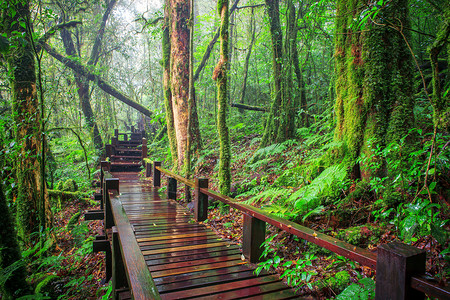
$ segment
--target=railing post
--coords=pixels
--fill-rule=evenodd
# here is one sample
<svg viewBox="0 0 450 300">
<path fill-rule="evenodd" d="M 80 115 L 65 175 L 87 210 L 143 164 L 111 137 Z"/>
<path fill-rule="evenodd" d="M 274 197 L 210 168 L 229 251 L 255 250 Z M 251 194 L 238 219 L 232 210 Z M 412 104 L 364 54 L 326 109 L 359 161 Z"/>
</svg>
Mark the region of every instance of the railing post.
<svg viewBox="0 0 450 300">
<path fill-rule="evenodd" d="M 109 195 L 109 190 L 117 190 L 118 193 L 119 191 L 119 179 L 117 178 L 106 178 L 105 181 L 104 195 L 105 203 L 105 229 L 112 228 L 113 225 L 114 227 L 114 222 L 112 213 L 110 200 Z"/>
<path fill-rule="evenodd" d="M 117 290 L 119 289 L 128 288 L 128 284 L 122 256 L 120 247 L 120 243 L 117 229 L 114 225 L 112 228 L 112 275 L 113 295 L 113 299 L 118 299 Z"/>
<path fill-rule="evenodd" d="M 168 199 L 176 200 L 177 186 L 177 181 L 175 178 L 169 177 L 168 176 L 168 180 L 167 195 Z"/>
<path fill-rule="evenodd" d="M 117 129 L 115 129 L 114 132 L 114 137 L 118 139 L 119 134 L 119 130 Z"/>
<path fill-rule="evenodd" d="M 151 177 L 152 173 L 152 163 L 150 162 L 146 162 L 145 167 L 146 165 L 146 177 Z"/>
<path fill-rule="evenodd" d="M 244 213 L 243 228 L 243 253 L 246 258 L 252 263 L 256 263 L 260 261 L 260 257 L 263 251 L 261 246 L 265 239 L 265 235 L 266 223 L 263 221 Z"/>
<path fill-rule="evenodd" d="M 131 133 L 135 133 L 135 127 L 133 126 L 131 126 Z"/>
<path fill-rule="evenodd" d="M 106 143 L 105 148 L 106 157 L 111 157 L 113 154 L 113 149 L 111 144 L 107 144 Z"/>
<path fill-rule="evenodd" d="M 199 222 L 203 221 L 207 219 L 208 211 L 208 196 L 205 194 L 201 193 L 200 189 L 203 188 L 208 188 L 208 179 L 206 178 L 195 178 L 194 189 L 195 189 L 194 210 L 194 214 L 195 220 Z"/>
<path fill-rule="evenodd" d="M 411 288 L 411 277 L 425 272 L 426 254 L 424 250 L 398 242 L 391 243 L 382 245 L 378 247 L 377 253 L 376 282 L 375 299 L 378 300 L 390 299 L 403 300 L 409 299 L 413 300 L 420 299 L 424 299 L 425 295 L 421 292 Z"/>
<path fill-rule="evenodd" d="M 147 158 L 147 150 L 148 152 L 147 145 L 147 140 L 146 138 L 142 138 L 142 165 L 144 165 L 144 159 Z"/>
<path fill-rule="evenodd" d="M 119 145 L 118 144 L 118 137 L 116 136 L 117 137 L 112 137 L 111 140 L 111 144 L 115 146 Z"/>
<path fill-rule="evenodd" d="M 161 167 L 162 163 L 163 162 L 157 161 L 155 161 L 153 165 L 153 186 L 156 187 L 160 187 L 161 185 L 161 172 L 155 168 L 160 167 Z"/>
<path fill-rule="evenodd" d="M 124 137 L 124 141 L 127 142 L 128 140 L 128 135 L 127 134 L 123 134 Z"/>
</svg>

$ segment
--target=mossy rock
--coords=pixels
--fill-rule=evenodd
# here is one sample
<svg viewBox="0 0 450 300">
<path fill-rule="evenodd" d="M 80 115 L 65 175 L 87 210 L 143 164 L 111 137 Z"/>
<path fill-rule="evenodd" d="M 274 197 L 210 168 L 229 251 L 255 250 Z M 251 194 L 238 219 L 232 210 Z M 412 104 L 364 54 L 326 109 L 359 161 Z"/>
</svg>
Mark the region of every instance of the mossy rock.
<svg viewBox="0 0 450 300">
<path fill-rule="evenodd" d="M 63 185 L 61 190 L 63 191 L 76 192 L 78 190 L 78 186 L 74 179 L 67 179 L 63 184 Z"/>
</svg>

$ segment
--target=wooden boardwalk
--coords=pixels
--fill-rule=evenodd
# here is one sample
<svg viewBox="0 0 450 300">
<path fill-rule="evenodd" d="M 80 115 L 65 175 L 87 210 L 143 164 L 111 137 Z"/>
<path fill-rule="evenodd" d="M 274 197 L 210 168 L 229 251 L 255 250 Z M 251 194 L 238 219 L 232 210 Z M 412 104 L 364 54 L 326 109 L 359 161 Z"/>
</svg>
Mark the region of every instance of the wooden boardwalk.
<svg viewBox="0 0 450 300">
<path fill-rule="evenodd" d="M 241 299 L 245 298 L 258 299 L 293 299 L 298 298 L 293 291 L 279 280 L 277 276 L 266 274 L 257 277 L 249 264 L 242 260 L 242 255 L 238 245 L 232 245 L 227 241 L 219 239 L 216 234 L 204 225 L 195 222 L 191 213 L 174 201 L 168 199 L 153 189 L 148 182 L 138 180 L 138 174 L 134 172 L 111 173 L 120 180 L 120 200 L 132 227 L 136 238 L 149 270 L 162 299 Z"/>
</svg>

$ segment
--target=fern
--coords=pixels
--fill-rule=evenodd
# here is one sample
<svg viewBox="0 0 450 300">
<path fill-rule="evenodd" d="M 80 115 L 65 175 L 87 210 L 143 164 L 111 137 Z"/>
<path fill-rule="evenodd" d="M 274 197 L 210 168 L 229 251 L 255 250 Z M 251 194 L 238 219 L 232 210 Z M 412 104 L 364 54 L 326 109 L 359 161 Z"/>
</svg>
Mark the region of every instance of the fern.
<svg viewBox="0 0 450 300">
<path fill-rule="evenodd" d="M 294 193 L 289 197 L 287 201 L 293 204 L 294 208 L 299 214 L 303 214 L 310 210 L 315 209 L 320 203 L 320 199 L 324 193 L 330 190 L 335 185 L 343 181 L 347 175 L 347 169 L 344 165 L 338 164 L 340 165 L 334 165 L 326 169 L 308 185 L 302 188 Z"/>
<path fill-rule="evenodd" d="M 259 194 L 254 196 L 243 202 L 243 203 L 251 205 L 258 203 L 262 203 L 267 201 L 269 199 L 273 200 L 271 202 L 280 197 L 285 197 L 285 199 L 290 192 L 291 191 L 287 189 L 277 188 L 271 188 Z"/>
</svg>

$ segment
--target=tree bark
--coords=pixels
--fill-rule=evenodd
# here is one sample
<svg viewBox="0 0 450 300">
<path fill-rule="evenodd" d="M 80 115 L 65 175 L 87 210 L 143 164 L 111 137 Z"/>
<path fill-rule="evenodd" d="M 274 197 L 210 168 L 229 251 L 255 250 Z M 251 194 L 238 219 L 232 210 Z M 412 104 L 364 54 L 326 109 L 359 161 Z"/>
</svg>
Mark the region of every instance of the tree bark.
<svg viewBox="0 0 450 300">
<path fill-rule="evenodd" d="M 16 299 L 22 296 L 29 294 L 31 290 L 26 281 L 26 269 L 24 264 L 20 265 L 20 261 L 22 258 L 20 248 L 17 239 L 16 231 L 14 225 L 3 191 L 1 182 L 0 185 L 0 232 L 1 236 L 0 243 L 0 269 L 4 271 L 6 267 L 11 267 L 14 263 L 18 264 L 17 268 L 12 272 L 10 277 L 6 281 L 4 285 L 0 287 L 0 291 L 2 292 L 4 299 Z"/>
<path fill-rule="evenodd" d="M 189 97 L 189 71 L 190 39 L 189 20 L 190 4 L 188 0 L 171 0 L 171 74 L 172 108 L 174 119 L 174 125 L 177 143 L 178 170 L 182 170 L 185 161 L 186 151 L 186 147 L 188 136 L 188 130 L 189 114 L 190 110 L 188 101 Z"/>
<path fill-rule="evenodd" d="M 194 81 L 197 81 L 200 75 L 200 74 L 209 58 L 212 50 L 219 37 L 220 32 L 220 28 L 218 28 L 213 38 L 208 45 L 202 58 L 202 60 L 196 70 L 194 76 Z M 238 4 L 240 0 L 236 0 L 230 9 L 229 13 L 232 14 L 237 7 Z"/>
<path fill-rule="evenodd" d="M 231 181 L 230 166 L 231 156 L 229 135 L 228 128 L 226 121 L 226 113 L 228 98 L 227 89 L 228 51 L 228 45 L 229 31 L 228 33 L 229 19 L 228 0 L 219 0 L 217 7 L 221 20 L 220 31 L 220 59 L 214 71 L 213 79 L 217 80 L 218 100 L 218 119 L 217 123 L 219 136 L 220 149 L 219 174 L 219 192 L 227 196 L 230 192 Z"/>
<path fill-rule="evenodd" d="M 364 31 L 355 30 L 349 25 L 354 22 L 353 16 L 360 14 L 365 2 L 361 0 L 349 5 L 348 1 L 338 0 L 337 12 L 335 53 L 336 59 L 336 96 L 335 109 L 337 121 L 334 140 L 343 144 L 341 150 L 335 159 L 340 162 L 344 161 L 356 170 L 352 177 L 367 179 L 376 172 L 379 176 L 386 176 L 389 172 L 389 167 L 373 154 L 372 145 L 377 145 L 382 149 L 391 142 L 397 142 L 408 134 L 409 129 L 414 126 L 413 102 L 413 66 L 411 54 L 405 42 L 404 37 L 409 41 L 409 33 L 403 32 L 404 38 L 399 30 L 386 26 L 369 23 Z M 390 6 L 382 7 L 375 20 L 379 24 L 389 22 L 393 24 L 402 24 L 403 28 L 409 28 L 409 0 L 396 0 L 390 2 Z M 376 170 L 371 170 L 368 164 L 359 163 L 362 154 L 372 159 L 370 162 L 381 161 L 381 167 Z M 408 145 L 401 147 L 406 150 Z"/>
<path fill-rule="evenodd" d="M 244 64 L 243 77 L 242 87 L 241 90 L 240 100 L 239 102 L 243 104 L 245 103 L 245 96 L 247 84 L 248 70 L 250 58 L 255 39 L 256 31 L 256 24 L 254 14 L 254 10 L 252 7 L 251 13 L 250 26 L 251 40 L 248 48 L 247 53 Z"/>
<path fill-rule="evenodd" d="M 87 68 L 77 61 L 68 57 L 64 57 L 48 44 L 42 44 L 42 48 L 46 50 L 46 52 L 69 68 L 75 71 L 79 74 L 96 83 L 100 89 L 124 103 L 140 112 L 148 117 L 152 117 L 152 112 L 145 107 L 126 96 L 116 89 L 102 78 L 98 75 L 93 72 L 89 71 Z"/>
<path fill-rule="evenodd" d="M 7 35 L 10 41 L 14 45 L 6 55 L 9 75 L 11 79 L 11 88 L 13 103 L 13 118 L 16 125 L 15 134 L 16 143 L 20 146 L 19 158 L 16 162 L 15 169 L 17 176 L 18 189 L 16 203 L 16 217 L 18 236 L 25 245 L 31 245 L 31 233 L 39 231 L 39 225 L 46 226 L 51 225 L 51 215 L 46 188 L 44 184 L 43 199 L 41 199 L 41 177 L 45 175 L 41 173 L 41 163 L 39 159 L 43 145 L 41 140 L 42 132 L 41 124 L 42 124 L 36 85 L 35 53 L 32 48 L 33 44 L 31 38 L 32 30 L 30 20 L 30 10 L 28 1 L 18 1 L 14 7 L 16 13 L 13 18 L 8 9 L 3 10 L 3 30 Z"/>
<path fill-rule="evenodd" d="M 162 35 L 163 68 L 163 81 L 164 99 L 166 114 L 166 120 L 168 137 L 172 158 L 172 164 L 175 172 L 178 168 L 178 161 L 177 142 L 174 124 L 174 120 L 172 106 L 171 79 L 170 80 L 171 72 L 170 62 L 171 52 L 170 36 L 171 28 L 170 30 L 171 22 L 170 20 L 171 16 L 171 6 L 170 0 L 165 0 L 164 11 L 164 25 Z"/>
<path fill-rule="evenodd" d="M 235 107 L 240 109 L 247 110 L 256 111 L 267 112 L 267 109 L 266 109 L 262 107 L 252 106 L 239 103 L 233 103 L 232 102 L 231 107 Z"/>
</svg>

